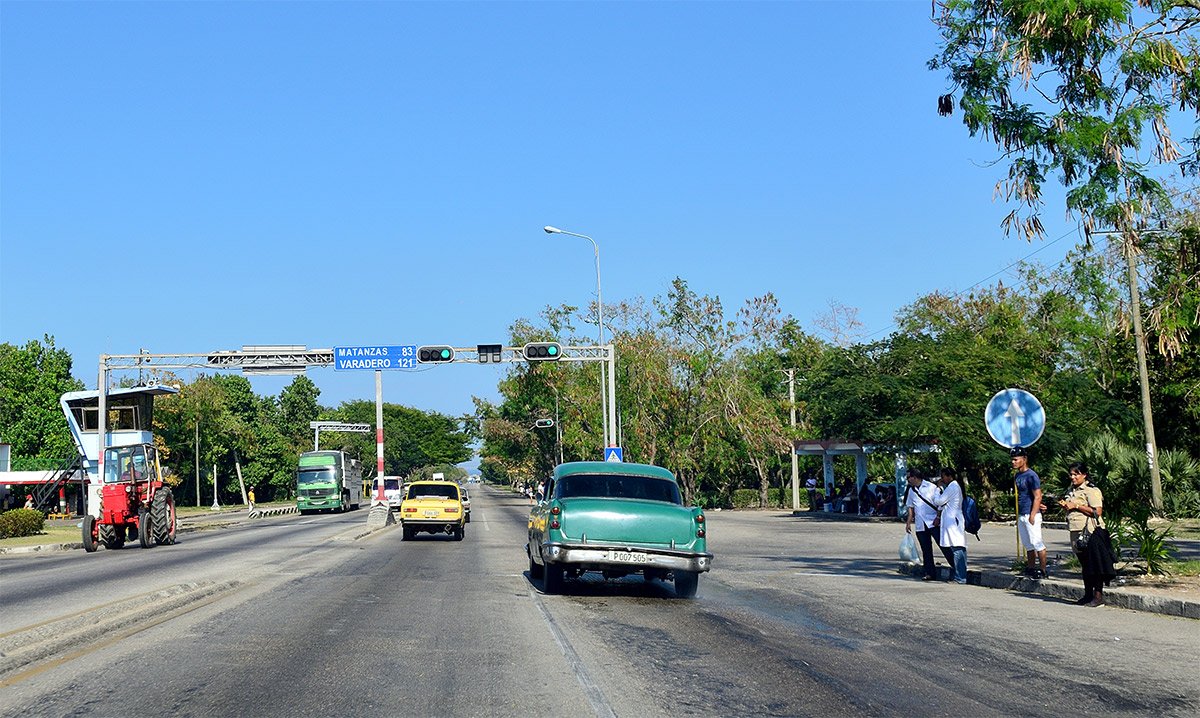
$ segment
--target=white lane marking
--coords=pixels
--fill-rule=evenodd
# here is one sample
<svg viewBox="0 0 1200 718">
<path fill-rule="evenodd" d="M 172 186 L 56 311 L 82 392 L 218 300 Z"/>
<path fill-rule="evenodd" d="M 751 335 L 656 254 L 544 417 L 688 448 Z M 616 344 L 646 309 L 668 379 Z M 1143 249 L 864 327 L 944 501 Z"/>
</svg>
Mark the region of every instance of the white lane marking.
<svg viewBox="0 0 1200 718">
<path fill-rule="evenodd" d="M 567 639 L 548 612 L 540 595 L 529 585 L 528 590 L 530 596 L 575 675 L 596 716 L 604 718 L 616 718 L 616 714 L 611 707 L 603 692 L 593 680 L 582 661 Z"/>
</svg>

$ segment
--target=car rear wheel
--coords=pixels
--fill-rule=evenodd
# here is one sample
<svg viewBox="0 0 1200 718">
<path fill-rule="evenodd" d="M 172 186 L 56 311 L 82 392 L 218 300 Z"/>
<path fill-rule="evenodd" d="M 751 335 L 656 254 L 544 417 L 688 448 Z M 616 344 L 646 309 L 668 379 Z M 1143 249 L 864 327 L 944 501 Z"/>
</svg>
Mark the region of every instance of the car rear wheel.
<svg viewBox="0 0 1200 718">
<path fill-rule="evenodd" d="M 562 591 L 564 580 L 564 570 L 562 566 L 551 564 L 546 564 L 543 568 L 543 592 L 549 594 L 556 594 Z"/>
<path fill-rule="evenodd" d="M 464 537 L 465 531 L 464 526 L 460 526 L 455 529 L 454 534 L 454 541 L 462 541 Z"/>
<path fill-rule="evenodd" d="M 531 579 L 536 580 L 542 580 L 544 575 L 544 566 L 536 563 L 530 555 L 529 562 L 529 574 Z"/>
<path fill-rule="evenodd" d="M 693 598 L 697 595 L 699 573 L 688 571 L 676 571 L 674 574 L 674 581 L 676 594 L 680 598 Z"/>
<path fill-rule="evenodd" d="M 414 532 L 411 527 L 406 526 L 402 528 L 402 541 L 411 541 L 414 536 Z"/>
</svg>

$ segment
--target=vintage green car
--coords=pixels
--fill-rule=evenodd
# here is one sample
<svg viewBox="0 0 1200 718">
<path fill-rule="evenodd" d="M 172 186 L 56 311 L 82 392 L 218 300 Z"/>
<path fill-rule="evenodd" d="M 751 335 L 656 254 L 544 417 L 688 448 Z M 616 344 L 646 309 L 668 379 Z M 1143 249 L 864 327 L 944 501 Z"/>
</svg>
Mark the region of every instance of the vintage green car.
<svg viewBox="0 0 1200 718">
<path fill-rule="evenodd" d="M 572 462 L 559 465 L 545 483 L 541 499 L 530 511 L 527 551 L 531 579 L 541 579 L 544 593 L 559 593 L 566 577 L 577 577 L 588 571 L 600 572 L 608 579 L 640 573 L 646 580 L 673 578 L 676 594 L 687 599 L 696 595 L 700 573 L 710 570 L 713 557 L 707 550 L 705 517 L 701 508 L 684 506 L 676 479 L 668 470 L 647 464 L 596 462 Z"/>
</svg>

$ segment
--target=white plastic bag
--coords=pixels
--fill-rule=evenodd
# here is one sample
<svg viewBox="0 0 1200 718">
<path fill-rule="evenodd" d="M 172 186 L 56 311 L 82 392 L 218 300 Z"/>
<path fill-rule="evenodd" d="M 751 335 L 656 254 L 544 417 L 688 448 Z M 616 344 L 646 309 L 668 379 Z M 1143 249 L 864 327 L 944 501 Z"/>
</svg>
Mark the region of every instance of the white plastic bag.
<svg viewBox="0 0 1200 718">
<path fill-rule="evenodd" d="M 905 533 L 900 543 L 899 550 L 899 556 L 902 561 L 913 563 L 917 563 L 919 558 L 917 541 L 912 533 Z"/>
</svg>

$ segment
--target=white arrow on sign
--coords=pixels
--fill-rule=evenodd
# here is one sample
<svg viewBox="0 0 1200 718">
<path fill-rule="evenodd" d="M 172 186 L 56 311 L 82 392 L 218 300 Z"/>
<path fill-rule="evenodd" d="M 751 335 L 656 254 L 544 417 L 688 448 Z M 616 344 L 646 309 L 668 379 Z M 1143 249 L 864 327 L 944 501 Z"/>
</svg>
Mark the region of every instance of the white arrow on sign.
<svg viewBox="0 0 1200 718">
<path fill-rule="evenodd" d="M 1014 446 L 1020 444 L 1020 428 L 1017 420 L 1025 418 L 1025 413 L 1018 403 L 1015 397 L 1013 398 L 1005 412 L 1005 416 L 1009 418 L 1011 427 L 1011 441 Z"/>
</svg>

